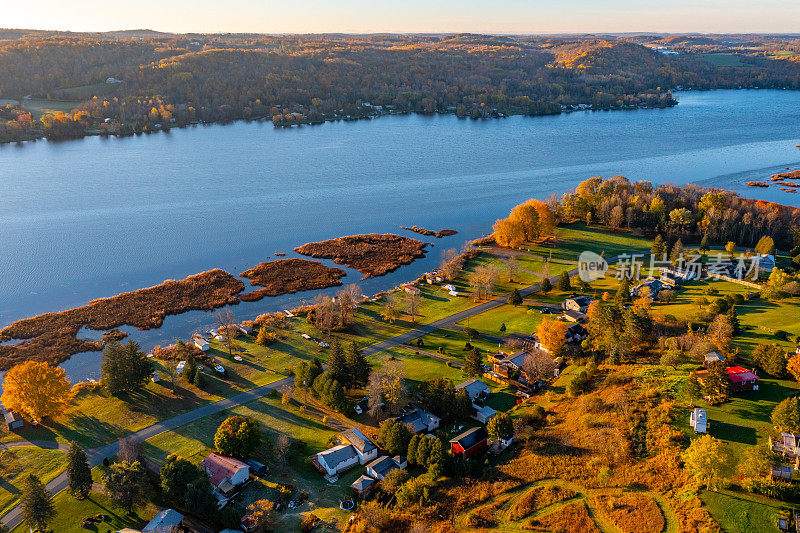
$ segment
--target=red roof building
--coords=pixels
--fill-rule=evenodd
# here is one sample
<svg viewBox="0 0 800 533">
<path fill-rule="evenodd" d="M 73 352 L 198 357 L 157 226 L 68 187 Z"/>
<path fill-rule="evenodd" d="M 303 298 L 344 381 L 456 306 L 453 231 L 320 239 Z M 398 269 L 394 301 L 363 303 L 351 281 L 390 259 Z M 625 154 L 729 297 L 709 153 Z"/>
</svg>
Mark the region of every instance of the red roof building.
<svg viewBox="0 0 800 533">
<path fill-rule="evenodd" d="M 728 378 L 731 383 L 733 391 L 743 391 L 758 390 L 758 383 L 759 377 L 753 372 L 742 367 L 735 366 L 733 367 L 727 367 L 726 370 Z"/>
<path fill-rule="evenodd" d="M 468 459 L 475 457 L 485 451 L 488 447 L 488 435 L 485 429 L 479 426 L 466 431 L 450 440 L 451 446 L 451 452 L 454 457 L 462 457 Z"/>
<path fill-rule="evenodd" d="M 234 458 L 225 456 L 214 452 L 210 454 L 201 462 L 201 466 L 209 477 L 210 482 L 216 489 L 224 494 L 230 493 L 234 487 L 243 483 L 249 479 L 249 466 L 245 463 Z"/>
</svg>

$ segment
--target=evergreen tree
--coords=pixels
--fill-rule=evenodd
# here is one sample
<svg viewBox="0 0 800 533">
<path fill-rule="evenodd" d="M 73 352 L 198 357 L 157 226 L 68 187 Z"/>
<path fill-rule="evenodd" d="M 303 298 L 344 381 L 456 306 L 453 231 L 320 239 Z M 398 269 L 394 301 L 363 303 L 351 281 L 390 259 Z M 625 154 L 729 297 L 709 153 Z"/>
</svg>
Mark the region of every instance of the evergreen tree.
<svg viewBox="0 0 800 533">
<path fill-rule="evenodd" d="M 125 345 L 115 342 L 108 344 L 104 349 L 101 367 L 101 383 L 111 394 L 115 395 L 140 388 L 147 382 L 152 371 L 152 365 L 139 345 L 132 340 Z"/>
<path fill-rule="evenodd" d="M 552 284 L 547 276 L 542 281 L 540 285 L 540 292 L 544 294 L 546 294 L 552 290 Z"/>
<path fill-rule="evenodd" d="M 666 245 L 662 237 L 659 233 L 654 239 L 651 248 L 651 254 L 657 259 L 661 259 L 666 252 Z"/>
<path fill-rule="evenodd" d="M 146 471 L 139 461 L 130 462 L 122 461 L 110 465 L 103 477 L 106 492 L 108 496 L 115 505 L 124 509 L 129 513 L 135 508 L 147 502 L 148 479 Z"/>
<path fill-rule="evenodd" d="M 672 247 L 669 258 L 671 262 L 675 263 L 682 256 L 684 251 L 684 247 L 681 239 L 679 238 Z"/>
<path fill-rule="evenodd" d="M 717 362 L 710 365 L 704 384 L 704 391 L 705 396 L 709 397 L 712 403 L 720 403 L 726 401 L 729 396 L 729 382 L 725 368 L 725 363 Z"/>
<path fill-rule="evenodd" d="M 502 333 L 506 331 L 507 329 L 507 328 L 505 324 L 506 323 L 502 323 L 499 329 L 500 332 Z"/>
<path fill-rule="evenodd" d="M 727 316 L 727 320 L 732 329 L 732 334 L 736 335 L 741 332 L 741 327 L 736 308 L 735 304 L 729 308 L 726 315 Z"/>
<path fill-rule="evenodd" d="M 414 462 L 416 459 L 417 451 L 420 439 L 427 438 L 419 435 L 415 435 L 410 438 L 407 450 L 407 459 L 411 464 L 415 464 Z"/>
<path fill-rule="evenodd" d="M 69 446 L 67 472 L 69 488 L 71 494 L 79 499 L 85 499 L 89 494 L 93 484 L 92 476 L 85 451 L 74 441 Z"/>
<path fill-rule="evenodd" d="M 558 290 L 563 291 L 568 291 L 572 290 L 572 288 L 569 275 L 567 271 L 563 271 L 560 275 L 556 286 Z"/>
<path fill-rule="evenodd" d="M 506 302 L 514 306 L 517 306 L 523 303 L 523 299 L 519 291 L 515 288 L 509 295 Z"/>
<path fill-rule="evenodd" d="M 350 386 L 353 388 L 358 388 L 366 386 L 371 370 L 371 366 L 356 343 L 354 341 L 351 345 L 346 357 L 346 363 L 347 371 L 350 377 Z"/>
<path fill-rule="evenodd" d="M 622 302 L 629 301 L 631 297 L 630 279 L 625 275 L 620 281 L 620 282 L 615 295 L 615 301 Z"/>
<path fill-rule="evenodd" d="M 48 525 L 57 514 L 50 499 L 50 494 L 42 483 L 39 478 L 31 473 L 25 480 L 21 493 L 20 500 L 22 508 L 22 516 L 23 520 L 29 527 L 35 531 L 45 531 Z"/>
<path fill-rule="evenodd" d="M 479 376 L 483 374 L 483 362 L 482 357 L 478 348 L 473 348 L 467 353 L 463 370 L 464 374 L 469 377 Z"/>
<path fill-rule="evenodd" d="M 513 437 L 514 432 L 513 421 L 508 413 L 497 413 L 487 424 L 486 428 L 489 435 L 495 440 L 508 440 Z"/>
<path fill-rule="evenodd" d="M 700 244 L 699 249 L 701 252 L 706 253 L 710 250 L 708 235 L 704 234 Z"/>
<path fill-rule="evenodd" d="M 197 387 L 202 390 L 205 386 L 206 380 L 204 373 L 198 368 L 194 373 L 193 384 Z"/>
<path fill-rule="evenodd" d="M 345 356 L 339 340 L 335 340 L 332 344 L 327 360 L 327 371 L 330 376 L 341 383 L 347 385 L 349 382 L 349 376 L 347 370 L 347 365 Z"/>
</svg>

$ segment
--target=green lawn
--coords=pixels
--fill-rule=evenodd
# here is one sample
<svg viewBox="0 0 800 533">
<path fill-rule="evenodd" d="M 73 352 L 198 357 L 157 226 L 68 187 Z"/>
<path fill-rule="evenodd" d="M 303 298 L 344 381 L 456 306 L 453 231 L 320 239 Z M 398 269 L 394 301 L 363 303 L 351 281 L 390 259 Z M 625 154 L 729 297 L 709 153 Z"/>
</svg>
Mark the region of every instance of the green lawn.
<svg viewBox="0 0 800 533">
<path fill-rule="evenodd" d="M 717 520 L 725 532 L 737 533 L 742 532 L 763 532 L 778 531 L 777 522 L 778 517 L 788 517 L 786 510 L 794 506 L 790 504 L 748 494 L 743 494 L 725 490 L 714 492 L 705 490 L 701 492 L 700 497 L 713 517 Z"/>
<path fill-rule="evenodd" d="M 273 490 L 276 482 L 291 484 L 309 493 L 309 502 L 300 508 L 301 513 L 312 509 L 319 517 L 326 518 L 346 519 L 347 514 L 338 508 L 339 500 L 349 494 L 349 486 L 364 468 L 355 468 L 333 485 L 328 484 L 305 458 L 328 447 L 330 440 L 338 433 L 314 417 L 295 407 L 282 406 L 279 399 L 262 398 L 231 410 L 204 418 L 170 432 L 163 433 L 145 442 L 144 454 L 157 463 L 162 463 L 169 454 L 175 453 L 197 464 L 214 448 L 213 440 L 217 427 L 227 417 L 233 414 L 258 419 L 271 444 L 281 433 L 302 444 L 284 469 L 275 464 L 268 444 L 263 445 L 252 455 L 271 466 L 271 471 L 262 487 L 254 487 L 251 498 L 263 497 Z M 295 528 L 300 519 L 297 514 L 284 516 L 284 524 Z"/>
<path fill-rule="evenodd" d="M 740 57 L 734 54 L 714 53 L 710 54 L 701 54 L 698 56 L 715 66 L 731 66 L 735 67 L 740 66 L 745 66 L 746 64 L 742 62 Z"/>
<path fill-rule="evenodd" d="M 81 103 L 78 101 L 60 101 L 52 100 L 28 99 L 20 101 L 25 109 L 30 112 L 33 118 L 39 120 L 44 114 L 54 114 L 60 112 L 69 113 Z"/>
<path fill-rule="evenodd" d="M 456 323 L 463 327 L 468 325 L 479 332 L 494 336 L 501 337 L 514 333 L 532 334 L 543 317 L 538 306 L 524 304 L 517 306 L 505 304 L 472 317 L 468 321 L 466 320 Z M 501 332 L 500 328 L 503 323 L 506 327 L 505 332 Z M 539 294 L 532 297 L 540 301 Z"/>
<path fill-rule="evenodd" d="M 77 500 L 67 491 L 63 491 L 53 497 L 53 502 L 56 512 L 56 516 L 50 526 L 51 531 L 59 533 L 77 533 L 86 532 L 87 530 L 81 527 L 81 519 L 102 514 L 106 515 L 110 519 L 93 529 L 87 531 L 107 532 L 116 531 L 123 528 L 133 528 L 140 529 L 159 511 L 154 505 L 150 504 L 130 515 L 125 511 L 113 506 L 110 501 L 104 494 L 93 491 L 85 500 Z M 101 473 L 100 468 L 96 468 L 92 471 L 95 482 L 101 482 Z M 28 529 L 24 524 L 12 529 L 16 533 L 26 533 Z"/>
<path fill-rule="evenodd" d="M 62 469 L 65 463 L 65 454 L 60 451 L 25 446 L 27 447 L 6 449 L 0 452 L 0 514 L 4 513 L 17 502 L 25 480 L 30 474 L 36 475 L 44 483 L 51 481 Z"/>
<path fill-rule="evenodd" d="M 465 348 L 467 342 L 476 347 L 484 353 L 497 351 L 498 347 L 496 343 L 481 337 L 470 339 L 462 330 L 442 329 L 438 329 L 420 338 L 424 343 L 421 349 L 434 353 L 439 353 L 446 357 L 463 360 L 468 352 Z M 416 348 L 415 342 L 412 342 L 412 348 Z M 443 352 L 437 351 L 441 348 Z"/>
<path fill-rule="evenodd" d="M 525 246 L 528 250 L 538 255 L 550 257 L 556 260 L 567 261 L 576 264 L 580 253 L 584 251 L 592 251 L 599 254 L 604 252 L 606 259 L 624 253 L 649 251 L 651 244 L 649 239 L 633 235 L 629 232 L 612 233 L 606 228 L 595 226 L 587 226 L 583 223 L 574 223 L 558 227 L 555 233 L 560 241 L 554 246 L 535 245 Z M 556 274 L 551 271 L 551 276 Z"/>
</svg>

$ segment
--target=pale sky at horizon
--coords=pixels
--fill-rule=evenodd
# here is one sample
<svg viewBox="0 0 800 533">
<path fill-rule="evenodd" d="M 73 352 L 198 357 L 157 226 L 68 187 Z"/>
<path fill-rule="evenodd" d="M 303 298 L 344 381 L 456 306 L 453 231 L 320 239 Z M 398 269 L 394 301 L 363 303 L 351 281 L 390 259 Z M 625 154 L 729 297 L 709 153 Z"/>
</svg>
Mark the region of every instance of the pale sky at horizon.
<svg viewBox="0 0 800 533">
<path fill-rule="evenodd" d="M 81 31 L 102 31 L 143 28 L 174 32 L 322 33 L 327 32 L 360 33 L 439 33 L 464 32 L 525 34 L 548 33 L 651 32 L 679 33 L 688 32 L 713 33 L 800 33 L 800 0 L 662 0 L 495 0 L 491 2 L 471 0 L 409 0 L 397 1 L 371 0 L 122 0 L 37 0 L 34 9 L 18 3 L 2 12 L 0 27 Z"/>
</svg>

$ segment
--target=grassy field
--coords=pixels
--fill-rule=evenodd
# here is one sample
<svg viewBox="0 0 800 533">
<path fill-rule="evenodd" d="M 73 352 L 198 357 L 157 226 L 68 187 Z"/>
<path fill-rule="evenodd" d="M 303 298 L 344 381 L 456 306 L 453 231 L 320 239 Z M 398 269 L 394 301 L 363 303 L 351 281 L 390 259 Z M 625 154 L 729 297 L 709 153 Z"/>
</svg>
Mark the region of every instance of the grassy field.
<svg viewBox="0 0 800 533">
<path fill-rule="evenodd" d="M 737 533 L 750 531 L 757 532 L 778 531 L 777 522 L 778 517 L 789 517 L 785 510 L 793 505 L 751 495 L 743 495 L 731 491 L 723 490 L 718 492 L 706 491 L 701 492 L 700 497 L 712 515 L 719 523 L 725 532 Z"/>
<path fill-rule="evenodd" d="M 526 304 L 515 306 L 508 304 L 503 305 L 479 314 L 467 320 L 456 323 L 460 326 L 464 327 L 468 326 L 482 333 L 499 337 L 503 337 L 513 333 L 521 333 L 528 334 L 533 333 L 536 327 L 541 321 L 543 316 L 537 306 Z M 500 328 L 503 323 L 507 329 L 501 333 Z M 534 295 L 535 300 L 540 300 L 539 295 Z"/>
<path fill-rule="evenodd" d="M 25 480 L 30 474 L 36 475 L 45 484 L 57 476 L 65 465 L 66 456 L 62 451 L 45 449 L 32 447 L 12 448 L 0 452 L 0 515 L 17 502 Z"/>
<path fill-rule="evenodd" d="M 95 96 L 101 97 L 104 96 L 112 96 L 118 93 L 119 84 L 109 84 L 102 82 L 96 84 L 59 89 L 55 91 L 55 95 L 62 100 L 79 101 L 83 101 L 88 100 Z"/>
<path fill-rule="evenodd" d="M 84 500 L 78 500 L 70 495 L 68 491 L 63 491 L 53 497 L 53 502 L 56 512 L 56 516 L 50 526 L 52 532 L 65 533 L 78 533 L 88 531 L 80 526 L 82 518 L 104 514 L 109 519 L 93 531 L 106 532 L 116 531 L 123 528 L 141 528 L 158 512 L 158 508 L 151 504 L 130 514 L 112 505 L 110 501 L 104 494 L 94 491 Z M 101 482 L 101 468 L 95 468 L 92 472 L 95 482 Z M 26 533 L 29 528 L 22 524 L 11 531 L 18 533 Z"/>
<path fill-rule="evenodd" d="M 28 99 L 22 101 L 24 108 L 31 113 L 32 117 L 37 120 L 46 114 L 53 114 L 60 112 L 69 113 L 81 103 L 77 101 L 62 101 L 50 100 Z"/>
<path fill-rule="evenodd" d="M 700 57 L 715 66 L 731 66 L 735 67 L 740 66 L 745 66 L 740 57 L 734 54 L 715 53 L 711 54 L 700 54 Z"/>
<path fill-rule="evenodd" d="M 608 258 L 624 253 L 649 251 L 651 244 L 649 239 L 633 235 L 629 232 L 611 233 L 608 229 L 595 226 L 588 226 L 583 223 L 575 223 L 555 229 L 559 241 L 553 245 L 539 245 L 525 246 L 527 250 L 543 257 L 547 256 L 557 260 L 570 262 L 575 265 L 581 252 L 590 251 L 601 254 Z M 551 275 L 557 274 L 551 271 Z"/>
</svg>

